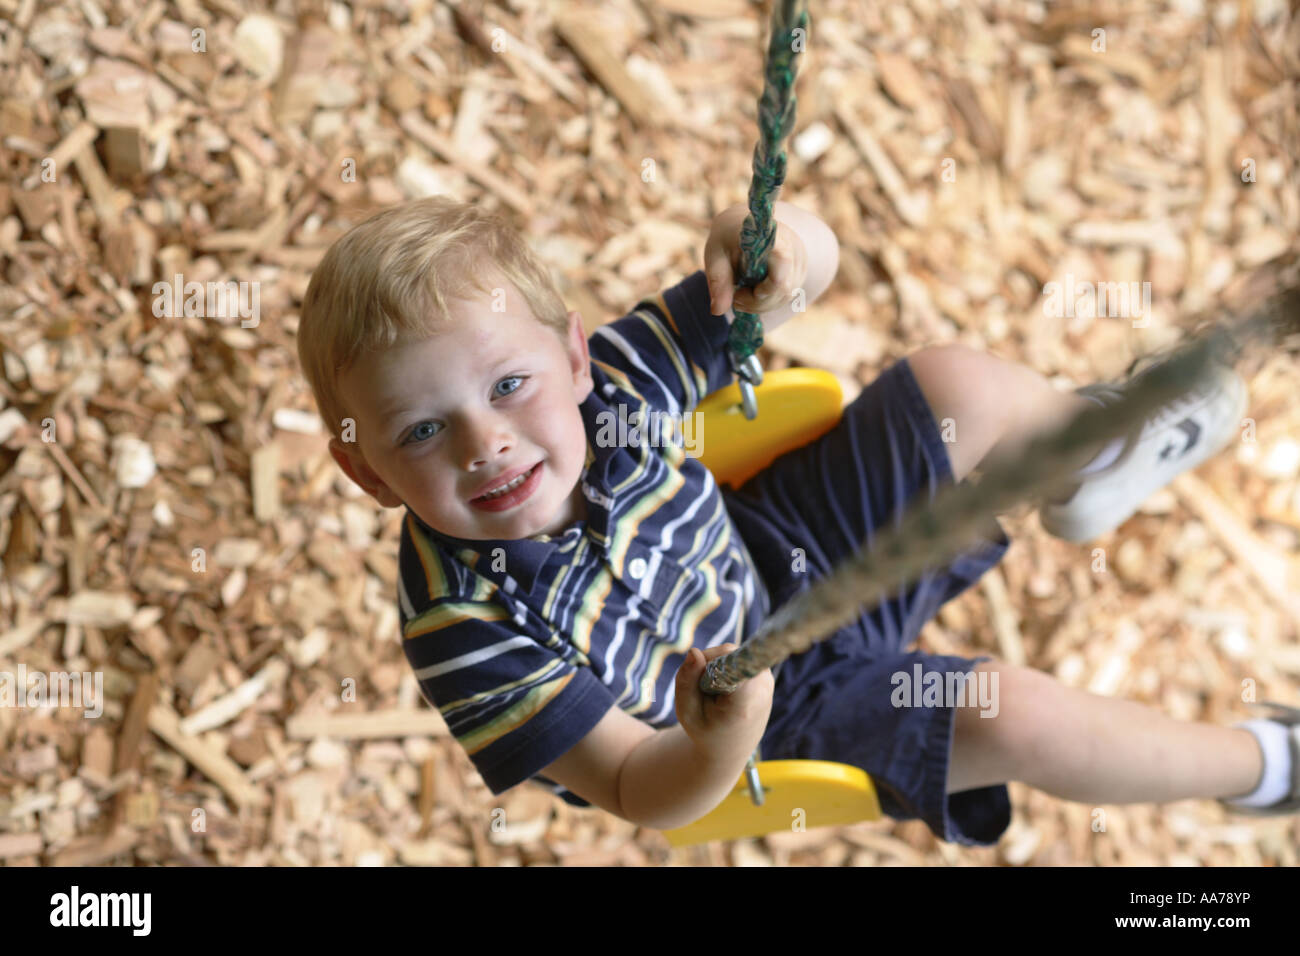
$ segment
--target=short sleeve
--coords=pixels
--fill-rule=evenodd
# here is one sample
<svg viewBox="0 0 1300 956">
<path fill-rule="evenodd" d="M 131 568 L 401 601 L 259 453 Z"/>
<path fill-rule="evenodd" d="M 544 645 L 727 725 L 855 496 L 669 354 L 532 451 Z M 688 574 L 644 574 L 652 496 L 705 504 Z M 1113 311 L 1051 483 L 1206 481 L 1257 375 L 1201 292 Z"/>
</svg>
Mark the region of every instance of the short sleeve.
<svg viewBox="0 0 1300 956">
<path fill-rule="evenodd" d="M 494 796 L 528 779 L 576 745 L 615 704 L 609 689 L 577 657 L 576 648 L 556 638 L 544 642 L 521 632 L 501 607 L 487 602 L 445 600 L 437 602 L 405 624 L 403 648 L 426 699 L 441 713 L 455 739 L 463 747 Z"/>
<path fill-rule="evenodd" d="M 637 303 L 632 312 L 597 329 L 589 339 L 589 355 L 625 376 L 648 404 L 675 416 L 691 412 L 705 396 L 729 384 L 733 378 L 727 356 L 730 325 L 726 317 L 711 315 L 707 281 L 703 271 L 697 271 L 676 285 Z"/>
</svg>

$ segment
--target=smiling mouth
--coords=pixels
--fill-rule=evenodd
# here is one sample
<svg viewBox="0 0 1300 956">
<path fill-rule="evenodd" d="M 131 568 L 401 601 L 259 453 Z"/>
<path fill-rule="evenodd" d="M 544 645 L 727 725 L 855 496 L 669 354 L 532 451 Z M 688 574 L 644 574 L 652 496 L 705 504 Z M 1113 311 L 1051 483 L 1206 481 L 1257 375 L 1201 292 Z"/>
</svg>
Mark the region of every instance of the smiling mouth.
<svg viewBox="0 0 1300 956">
<path fill-rule="evenodd" d="M 482 495 L 470 500 L 473 501 L 481 501 L 492 500 L 496 498 L 503 497 L 516 489 L 526 483 L 535 471 L 537 467 L 536 463 L 532 468 L 518 476 L 510 482 L 488 494 Z"/>
</svg>

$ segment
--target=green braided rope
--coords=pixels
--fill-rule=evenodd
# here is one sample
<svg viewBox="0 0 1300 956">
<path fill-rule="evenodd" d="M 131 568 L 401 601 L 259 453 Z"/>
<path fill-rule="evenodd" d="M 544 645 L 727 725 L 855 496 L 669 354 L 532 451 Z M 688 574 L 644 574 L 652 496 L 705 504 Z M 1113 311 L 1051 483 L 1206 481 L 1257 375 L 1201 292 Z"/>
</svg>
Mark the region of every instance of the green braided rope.
<svg viewBox="0 0 1300 956">
<path fill-rule="evenodd" d="M 754 152 L 748 203 L 750 211 L 742 226 L 740 239 L 741 259 L 737 288 L 754 288 L 766 278 L 768 257 L 775 238 L 773 207 L 785 178 L 787 156 L 781 145 L 794 126 L 796 102 L 794 88 L 800 52 L 796 50 L 796 28 L 806 40 L 809 17 L 805 0 L 777 0 L 773 10 L 763 89 L 758 106 L 759 139 Z M 763 328 L 756 314 L 735 310 L 735 319 L 730 329 L 728 345 L 735 369 L 762 346 Z"/>
</svg>

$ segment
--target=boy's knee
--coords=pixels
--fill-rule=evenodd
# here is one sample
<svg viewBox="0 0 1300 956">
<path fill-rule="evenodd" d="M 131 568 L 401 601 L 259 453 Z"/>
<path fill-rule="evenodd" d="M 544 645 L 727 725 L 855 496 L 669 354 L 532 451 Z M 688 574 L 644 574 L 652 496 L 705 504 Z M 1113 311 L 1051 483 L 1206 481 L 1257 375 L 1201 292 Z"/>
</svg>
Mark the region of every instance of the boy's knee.
<svg viewBox="0 0 1300 956">
<path fill-rule="evenodd" d="M 940 385 L 946 382 L 954 364 L 968 361 L 971 354 L 979 354 L 969 347 L 953 343 L 931 346 L 919 349 L 906 356 L 908 364 L 918 382 L 924 385 L 934 384 Z"/>
<path fill-rule="evenodd" d="M 946 444 L 954 481 L 960 481 L 976 467 L 1005 431 L 1008 413 L 1005 377 L 999 374 L 1001 359 L 958 343 L 923 348 L 907 357 L 908 364 Z"/>
<path fill-rule="evenodd" d="M 908 364 L 926 396 L 939 396 L 941 400 L 958 395 L 968 401 L 977 401 L 985 394 L 994 395 L 1005 361 L 989 353 L 959 343 L 948 343 L 919 349 L 907 356 Z"/>
</svg>

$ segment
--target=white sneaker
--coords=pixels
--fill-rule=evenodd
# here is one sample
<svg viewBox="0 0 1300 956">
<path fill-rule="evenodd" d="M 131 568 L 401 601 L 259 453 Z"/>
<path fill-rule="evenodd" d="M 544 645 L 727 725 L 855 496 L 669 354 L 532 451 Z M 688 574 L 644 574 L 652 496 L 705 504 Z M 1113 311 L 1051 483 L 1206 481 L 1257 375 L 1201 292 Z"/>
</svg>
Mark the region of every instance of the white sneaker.
<svg viewBox="0 0 1300 956">
<path fill-rule="evenodd" d="M 1126 435 L 1119 457 L 1106 467 L 1077 479 L 1081 482 L 1039 506 L 1040 524 L 1051 534 L 1072 542 L 1088 541 L 1119 526 L 1131 516 L 1149 496 L 1183 472 L 1193 469 L 1226 447 L 1236 435 L 1248 407 L 1248 386 L 1232 367 L 1216 361 L 1212 372 L 1186 393 L 1153 411 L 1135 434 Z M 1104 402 L 1122 395 L 1135 379 L 1119 385 L 1097 384 L 1077 389 L 1080 394 L 1097 396 Z"/>
</svg>

